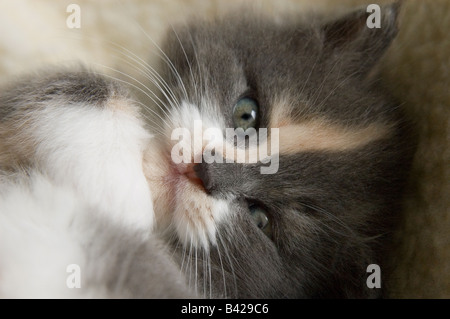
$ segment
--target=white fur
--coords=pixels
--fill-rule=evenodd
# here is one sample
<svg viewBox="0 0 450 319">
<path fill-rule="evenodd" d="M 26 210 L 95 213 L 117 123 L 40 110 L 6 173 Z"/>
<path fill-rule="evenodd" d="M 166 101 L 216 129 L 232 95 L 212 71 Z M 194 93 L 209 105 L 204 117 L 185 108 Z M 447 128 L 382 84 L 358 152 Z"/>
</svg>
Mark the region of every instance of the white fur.
<svg viewBox="0 0 450 319">
<path fill-rule="evenodd" d="M 196 187 L 186 182 L 180 185 L 176 197 L 177 197 L 175 207 L 173 214 L 173 223 L 180 241 L 186 246 L 194 245 L 195 248 L 202 248 L 209 250 L 210 245 L 217 246 L 217 241 L 216 234 L 217 226 L 226 221 L 227 216 L 230 211 L 227 201 L 219 199 L 214 199 Z"/>
<path fill-rule="evenodd" d="M 196 185 L 191 184 L 185 177 L 180 177 L 176 185 L 174 212 L 172 212 L 170 224 L 174 226 L 178 237 L 183 244 L 189 247 L 191 245 L 197 248 L 201 247 L 208 250 L 211 245 L 217 245 L 216 231 L 217 227 L 222 223 L 226 221 L 230 211 L 227 200 L 217 199 L 208 195 Z M 166 127 L 170 137 L 172 130 L 178 128 L 183 128 L 189 131 L 191 136 L 190 140 L 176 140 L 171 141 L 171 147 L 178 145 L 185 149 L 191 149 L 191 163 L 197 162 L 202 159 L 201 155 L 206 145 L 212 146 L 214 141 L 203 140 L 204 132 L 209 128 L 221 128 L 225 126 L 224 119 L 219 114 L 208 111 L 215 108 L 207 106 L 198 107 L 186 101 L 182 101 L 180 107 L 171 111 L 170 118 L 171 126 Z M 196 120 L 201 122 L 201 127 L 195 127 Z M 203 100 L 203 104 L 211 102 Z M 219 138 L 224 139 L 223 133 Z M 207 110 L 203 112 L 199 110 Z M 198 148 L 194 147 L 198 144 Z"/>
<path fill-rule="evenodd" d="M 150 191 L 142 167 L 143 153 L 150 137 L 127 100 L 112 100 L 102 107 L 79 104 L 68 104 L 57 100 L 34 110 L 30 121 L 25 121 L 20 134 L 31 140 L 30 144 L 35 145 L 34 160 L 35 168 L 30 175 L 0 176 L 0 297 L 36 297 L 41 298 L 110 297 L 111 293 L 106 286 L 107 280 L 102 280 L 105 270 L 113 268 L 117 250 L 111 249 L 111 256 L 101 248 L 111 233 L 118 232 L 117 238 L 121 238 L 121 234 L 131 234 L 142 241 L 150 236 L 154 223 L 154 214 Z M 82 278 L 86 281 L 97 283 L 84 289 L 69 289 L 65 283 L 70 274 L 65 271 L 69 264 L 79 265 L 82 271 L 88 271 Z M 120 292 L 119 296 L 126 296 L 126 292 Z M 102 237 L 102 230 L 106 237 Z"/>
<path fill-rule="evenodd" d="M 80 217 L 89 211 L 88 206 L 72 189 L 56 184 L 44 175 L 36 174 L 27 182 L 9 185 L 0 197 L 0 298 L 66 298 L 95 296 L 101 297 L 106 295 L 100 286 L 90 291 L 75 289 L 69 289 L 66 284 L 67 277 L 71 274 L 66 272 L 67 265 L 75 263 L 85 270 L 86 256 L 81 247 L 80 237 L 81 233 L 77 234 L 72 226 L 75 219 Z"/>
<path fill-rule="evenodd" d="M 41 113 L 34 116 L 35 121 L 29 131 L 38 142 L 37 152 L 37 161 L 41 169 L 59 183 L 63 185 L 72 187 L 89 204 L 106 213 L 108 218 L 114 220 L 120 225 L 127 225 L 135 229 L 145 230 L 149 231 L 153 226 L 154 218 L 150 192 L 142 168 L 142 153 L 150 137 L 138 119 L 128 111 L 106 107 L 98 108 L 87 105 L 62 105 L 58 103 L 47 104 L 46 109 L 35 111 Z"/>
</svg>

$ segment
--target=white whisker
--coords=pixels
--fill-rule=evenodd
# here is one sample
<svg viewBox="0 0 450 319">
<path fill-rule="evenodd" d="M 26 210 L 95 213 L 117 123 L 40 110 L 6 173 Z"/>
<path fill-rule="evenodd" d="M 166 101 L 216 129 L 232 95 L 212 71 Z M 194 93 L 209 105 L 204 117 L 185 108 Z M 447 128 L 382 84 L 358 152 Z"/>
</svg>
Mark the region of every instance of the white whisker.
<svg viewBox="0 0 450 319">
<path fill-rule="evenodd" d="M 219 258 L 222 274 L 223 279 L 223 283 L 224 291 L 223 293 L 225 298 L 228 296 L 227 291 L 226 279 L 225 272 L 221 255 L 219 247 L 219 245 L 216 246 Z"/>
<path fill-rule="evenodd" d="M 197 85 L 193 74 L 191 62 L 189 60 L 187 54 L 183 45 L 176 31 L 173 26 L 174 25 L 171 25 L 173 33 L 174 33 L 179 43 L 184 55 L 186 61 L 188 65 L 191 78 L 192 82 L 193 87 L 194 85 L 195 95 L 198 96 Z"/>
<path fill-rule="evenodd" d="M 150 64 L 128 49 L 120 45 L 111 42 L 112 45 L 117 46 L 121 50 L 113 50 L 122 55 L 136 63 L 140 66 L 146 71 L 143 72 L 142 69 L 138 69 L 148 76 L 149 76 L 149 79 L 154 80 L 154 83 L 166 97 L 170 104 L 174 106 L 178 106 L 179 102 L 167 82 L 163 78 Z M 165 95 L 166 91 L 170 96 L 170 98 Z M 125 54 L 124 51 L 128 53 L 130 54 Z"/>
<path fill-rule="evenodd" d="M 324 76 L 322 81 L 318 88 L 316 90 L 313 98 L 310 98 L 313 100 L 311 105 L 315 107 L 316 103 L 319 98 L 322 91 L 325 83 L 331 74 L 333 73 L 336 66 L 339 65 L 339 68 L 338 73 L 340 72 L 342 65 L 342 61 L 338 59 L 333 65 L 326 75 Z"/>
<path fill-rule="evenodd" d="M 131 62 L 121 57 L 116 57 L 121 60 L 142 75 L 152 83 L 153 83 L 158 90 L 162 93 L 169 103 L 173 108 L 178 108 L 179 106 L 175 103 L 179 103 L 172 100 L 168 97 L 166 92 L 155 79 L 144 70 L 131 63 Z M 170 113 L 171 113 L 170 109 L 165 105 L 163 101 L 159 98 L 157 94 L 153 93 L 153 91 L 149 90 L 158 102 L 157 106 L 162 109 L 166 110 Z"/>
<path fill-rule="evenodd" d="M 168 65 L 176 77 L 179 84 L 180 85 L 184 95 L 185 100 L 189 100 L 186 88 L 178 71 L 172 62 L 166 54 L 160 47 L 150 36 L 142 27 L 140 27 L 145 36 L 151 41 L 156 48 L 160 51 L 163 56 L 160 56 L 164 62 Z"/>
<path fill-rule="evenodd" d="M 238 294 L 237 293 L 237 280 L 236 275 L 233 264 L 233 261 L 232 261 L 226 245 L 219 231 L 216 232 L 220 242 L 221 242 L 224 249 L 225 254 L 228 260 L 231 271 L 232 279 L 233 277 L 234 290 L 234 294 L 235 295 L 231 296 L 235 298 Z"/>
<path fill-rule="evenodd" d="M 100 66 L 120 74 L 127 77 L 141 85 L 150 93 L 154 95 L 156 97 L 157 95 L 141 82 L 130 75 L 118 70 L 101 64 L 95 63 L 96 64 Z M 107 76 L 123 83 L 125 83 L 137 89 L 144 94 L 149 98 L 156 104 L 158 105 L 157 101 L 153 98 L 143 89 L 131 83 L 120 79 L 116 77 L 113 77 L 109 75 L 105 74 L 102 75 Z M 170 121 L 170 118 L 167 113 L 166 114 L 164 110 L 161 106 L 161 109 L 165 114 Z M 161 117 L 158 117 L 168 126 L 169 126 L 167 122 Z"/>
</svg>

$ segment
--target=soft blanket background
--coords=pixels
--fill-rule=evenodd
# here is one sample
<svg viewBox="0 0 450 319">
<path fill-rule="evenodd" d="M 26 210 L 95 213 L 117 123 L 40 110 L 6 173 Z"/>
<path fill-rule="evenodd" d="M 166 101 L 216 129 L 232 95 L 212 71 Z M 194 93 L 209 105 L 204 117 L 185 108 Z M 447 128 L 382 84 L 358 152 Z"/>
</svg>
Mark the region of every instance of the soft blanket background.
<svg viewBox="0 0 450 319">
<path fill-rule="evenodd" d="M 401 298 L 450 298 L 450 34 L 450 0 L 404 0 L 400 17 L 400 33 L 380 65 L 383 79 L 389 86 L 393 95 L 399 100 L 415 124 L 418 135 L 418 146 L 414 161 L 403 211 L 399 212 L 401 219 L 400 227 L 395 234 L 395 241 L 390 257 L 394 270 L 392 278 L 385 284 L 388 288 L 388 297 Z M 119 76 L 113 69 L 136 76 L 138 72 L 128 65 L 120 51 L 137 59 L 133 54 L 149 62 L 155 53 L 155 46 L 152 41 L 159 43 L 166 29 L 192 16 L 212 17 L 246 2 L 248 10 L 268 12 L 278 17 L 284 12 L 324 11 L 330 14 L 339 14 L 356 5 L 381 4 L 387 1 L 348 0 L 344 1 L 322 0 L 264 0 L 254 1 L 232 0 L 143 0 L 126 1 L 48 0 L 0 0 L 0 82 L 8 82 L 15 76 L 35 70 L 49 64 L 70 64 L 79 60 L 94 68 L 102 68 L 103 72 Z M 66 9 L 73 2 L 81 7 L 81 29 L 69 29 L 66 24 L 67 14 Z"/>
</svg>

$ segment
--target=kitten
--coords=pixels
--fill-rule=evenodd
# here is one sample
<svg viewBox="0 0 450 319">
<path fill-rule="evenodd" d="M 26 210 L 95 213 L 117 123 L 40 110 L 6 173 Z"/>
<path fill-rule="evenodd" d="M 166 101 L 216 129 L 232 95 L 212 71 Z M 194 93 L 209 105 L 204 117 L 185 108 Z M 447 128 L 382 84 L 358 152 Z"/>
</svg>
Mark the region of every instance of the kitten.
<svg viewBox="0 0 450 319">
<path fill-rule="evenodd" d="M 396 34 L 397 5 L 383 7 L 381 29 L 366 28 L 366 11 L 358 11 L 335 21 L 320 23 L 307 21 L 275 23 L 263 18 L 230 16 L 213 22 L 197 22 L 169 33 L 162 49 L 164 53 L 159 74 L 147 69 L 148 78 L 160 89 L 159 95 L 141 90 L 141 101 L 135 102 L 120 84 L 84 70 L 76 72 L 51 72 L 28 79 L 0 93 L 0 199 L 0 296 L 72 296 L 66 285 L 64 267 L 73 262 L 85 270 L 82 288 L 73 293 L 83 297 L 222 297 L 245 298 L 378 297 L 381 290 L 366 287 L 367 265 L 382 263 L 379 253 L 397 209 L 408 161 L 404 122 L 399 108 L 375 85 L 371 71 Z M 176 128 L 187 128 L 193 137 L 199 130 L 202 137 L 208 128 L 219 128 L 222 135 L 212 140 L 202 139 L 199 147 L 172 134 Z M 241 140 L 225 137 L 226 128 L 253 129 L 258 132 L 267 127 L 270 135 L 251 146 L 252 134 Z M 275 151 L 253 163 L 238 162 L 233 152 L 244 149 L 249 155 L 276 143 Z M 156 112 L 149 123 L 154 135 L 149 135 L 143 119 Z M 156 104 L 160 108 L 146 107 L 142 117 L 138 109 L 140 104 Z M 273 164 L 277 169 L 271 174 L 263 174 L 261 169 Z M 173 156 L 187 154 L 187 161 L 176 164 Z M 206 161 L 208 153 L 215 161 Z M 184 154 L 176 151 L 181 144 Z M 232 152 L 221 145 L 232 146 Z"/>
<path fill-rule="evenodd" d="M 365 8 L 333 21 L 320 23 L 311 20 L 272 22 L 268 18 L 237 15 L 202 23 L 197 22 L 170 32 L 162 49 L 165 55 L 159 71 L 164 79 L 152 78 L 163 89 L 161 113 L 166 130 L 160 136 L 167 155 L 184 140 L 170 134 L 177 127 L 189 128 L 192 136 L 196 135 L 194 121 L 201 121 L 204 133 L 209 127 L 219 127 L 224 136 L 211 142 L 205 138 L 201 149 L 186 147 L 183 151 L 191 151 L 190 164 L 172 165 L 165 174 L 167 201 L 159 196 L 155 209 L 157 223 L 173 240 L 173 246 L 178 248 L 182 268 L 198 292 L 207 296 L 259 298 L 302 297 L 378 297 L 382 290 L 368 288 L 366 281 L 369 274 L 366 270 L 370 264 L 377 264 L 385 271 L 380 253 L 396 214 L 410 154 L 405 122 L 397 104 L 382 92 L 375 81 L 374 66 L 396 35 L 398 4 L 382 8 L 380 29 L 368 29 Z M 238 141 L 226 140 L 226 128 L 279 128 L 279 151 L 270 158 L 277 163 L 277 173 L 263 175 L 260 168 L 270 166 L 260 161 L 256 163 L 207 163 L 201 152 L 213 148 L 215 159 L 231 157 L 221 144 L 235 144 L 237 149 L 242 148 Z M 258 147 L 266 147 L 268 143 L 262 140 Z"/>
</svg>

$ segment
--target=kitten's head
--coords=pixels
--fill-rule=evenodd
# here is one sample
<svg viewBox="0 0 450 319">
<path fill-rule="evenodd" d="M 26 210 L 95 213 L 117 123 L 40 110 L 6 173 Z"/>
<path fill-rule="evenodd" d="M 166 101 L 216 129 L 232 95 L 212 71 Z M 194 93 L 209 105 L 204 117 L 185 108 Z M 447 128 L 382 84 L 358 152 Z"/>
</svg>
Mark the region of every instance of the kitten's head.
<svg viewBox="0 0 450 319">
<path fill-rule="evenodd" d="M 371 71 L 396 34 L 397 5 L 381 8 L 381 29 L 366 27 L 367 14 L 365 9 L 327 23 L 300 22 L 278 23 L 247 16 L 229 17 L 212 22 L 196 23 L 171 31 L 163 48 L 163 79 L 154 79 L 162 89 L 160 104 L 162 154 L 170 165 L 160 164 L 160 179 L 154 178 L 158 173 L 149 173 L 149 179 L 158 182 L 161 191 L 154 196 L 158 225 L 173 242 L 182 268 L 190 285 L 206 296 L 253 297 L 357 297 L 377 296 L 379 290 L 366 287 L 367 265 L 382 263 L 376 254 L 380 240 L 388 231 L 387 226 L 396 210 L 404 177 L 405 157 L 401 117 L 397 106 L 376 88 Z M 227 128 L 249 129 L 247 136 L 227 137 Z M 248 158 L 244 164 L 232 152 L 244 149 Z M 258 154 L 256 162 L 248 163 L 251 154 Z M 212 127 L 220 129 L 212 135 L 207 132 Z"/>
</svg>

